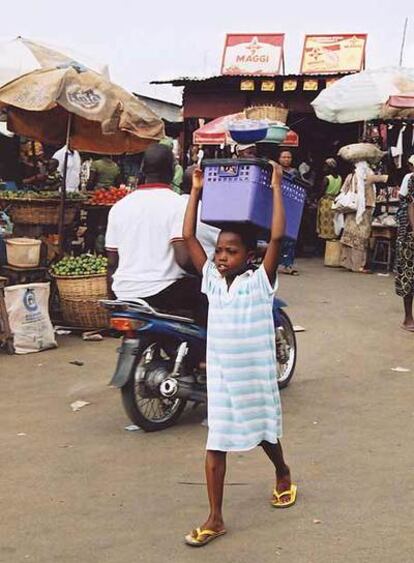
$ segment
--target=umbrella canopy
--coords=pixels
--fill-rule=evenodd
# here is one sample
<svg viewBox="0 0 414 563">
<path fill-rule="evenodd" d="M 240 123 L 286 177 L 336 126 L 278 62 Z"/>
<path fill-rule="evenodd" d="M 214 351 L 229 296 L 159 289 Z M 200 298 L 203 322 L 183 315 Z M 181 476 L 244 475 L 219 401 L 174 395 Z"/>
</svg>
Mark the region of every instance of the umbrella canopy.
<svg viewBox="0 0 414 563">
<path fill-rule="evenodd" d="M 246 119 L 245 113 L 241 113 L 231 114 L 217 118 L 196 130 L 193 134 L 193 144 L 207 145 L 234 144 L 228 132 L 229 123 L 236 121 Z"/>
<path fill-rule="evenodd" d="M 385 105 L 390 96 L 404 95 L 404 92 L 414 92 L 414 69 L 394 67 L 375 70 L 368 70 L 355 74 L 347 76 L 337 81 L 330 87 L 322 91 L 312 104 L 319 119 L 334 123 L 345 123 L 375 119 L 386 116 Z M 393 117 L 405 117 L 396 111 Z"/>
<path fill-rule="evenodd" d="M 0 87 L 27 73 L 44 68 L 53 68 L 74 62 L 81 63 L 86 67 L 101 74 L 109 80 L 109 73 L 107 65 L 102 64 L 92 60 L 90 57 L 77 53 L 71 49 L 64 47 L 52 47 L 45 44 L 32 41 L 22 37 L 18 37 L 10 40 L 0 42 Z"/>
<path fill-rule="evenodd" d="M 68 118 L 71 114 L 70 144 L 72 149 L 107 154 L 119 154 L 143 151 L 151 143 L 164 137 L 164 126 L 162 121 L 148 106 L 120 87 L 110 82 L 100 75 L 83 67 L 69 65 L 63 68 L 53 68 L 34 71 L 15 80 L 0 88 L 0 108 L 6 112 L 8 129 L 18 134 L 50 144 L 62 145 L 66 142 Z"/>
<path fill-rule="evenodd" d="M 241 112 L 220 117 L 215 119 L 193 132 L 193 144 L 206 145 L 217 145 L 226 144 L 224 145 L 235 144 L 228 132 L 229 123 L 239 120 L 247 119 L 245 113 Z M 285 140 L 281 145 L 295 147 L 299 145 L 299 137 L 294 131 L 290 130 Z"/>
</svg>

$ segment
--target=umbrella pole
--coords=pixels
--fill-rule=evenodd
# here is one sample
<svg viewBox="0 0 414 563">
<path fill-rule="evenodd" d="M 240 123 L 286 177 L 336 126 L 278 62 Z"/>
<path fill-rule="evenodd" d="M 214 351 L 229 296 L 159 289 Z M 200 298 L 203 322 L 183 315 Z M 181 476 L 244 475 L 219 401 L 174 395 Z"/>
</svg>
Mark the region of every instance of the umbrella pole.
<svg viewBox="0 0 414 563">
<path fill-rule="evenodd" d="M 59 242 L 59 257 L 62 257 L 64 253 L 64 226 L 65 228 L 64 219 L 65 206 L 66 198 L 66 194 L 67 172 L 68 167 L 69 147 L 71 131 L 72 121 L 72 114 L 69 112 L 68 117 L 66 137 L 66 149 L 64 161 L 63 172 L 63 183 L 61 191 L 60 205 L 59 212 L 58 236 Z"/>
</svg>

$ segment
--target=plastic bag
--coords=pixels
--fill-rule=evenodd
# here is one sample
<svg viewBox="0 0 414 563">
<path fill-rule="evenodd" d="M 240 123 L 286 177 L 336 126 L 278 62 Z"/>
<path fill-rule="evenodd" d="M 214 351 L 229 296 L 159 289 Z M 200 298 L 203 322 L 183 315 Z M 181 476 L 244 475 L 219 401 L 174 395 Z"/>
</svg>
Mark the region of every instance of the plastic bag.
<svg viewBox="0 0 414 563">
<path fill-rule="evenodd" d="M 356 213 L 358 206 L 358 202 L 357 195 L 354 191 L 349 191 L 345 193 L 341 192 L 337 197 L 331 209 L 336 212 L 341 214 Z"/>
<path fill-rule="evenodd" d="M 48 309 L 50 287 L 50 283 L 33 283 L 6 287 L 4 291 L 5 295 L 6 310 L 8 314 L 10 327 L 13 335 L 15 352 L 18 354 L 25 354 L 44 350 L 56 347 L 57 345 L 52 324 L 50 320 Z"/>
</svg>

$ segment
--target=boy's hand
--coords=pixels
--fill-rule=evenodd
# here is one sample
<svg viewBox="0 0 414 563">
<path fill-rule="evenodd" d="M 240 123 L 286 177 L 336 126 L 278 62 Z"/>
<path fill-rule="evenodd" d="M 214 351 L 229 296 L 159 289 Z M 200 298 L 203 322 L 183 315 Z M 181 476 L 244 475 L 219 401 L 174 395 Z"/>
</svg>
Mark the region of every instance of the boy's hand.
<svg viewBox="0 0 414 563">
<path fill-rule="evenodd" d="M 275 162 L 274 161 L 270 161 L 271 164 L 273 168 L 273 170 L 271 182 L 272 187 L 276 187 L 275 186 L 279 187 L 281 183 L 283 176 L 283 170 L 281 166 Z"/>
<path fill-rule="evenodd" d="M 192 178 L 192 188 L 196 191 L 201 191 L 203 187 L 203 172 L 200 168 L 196 168 L 193 173 Z"/>
</svg>

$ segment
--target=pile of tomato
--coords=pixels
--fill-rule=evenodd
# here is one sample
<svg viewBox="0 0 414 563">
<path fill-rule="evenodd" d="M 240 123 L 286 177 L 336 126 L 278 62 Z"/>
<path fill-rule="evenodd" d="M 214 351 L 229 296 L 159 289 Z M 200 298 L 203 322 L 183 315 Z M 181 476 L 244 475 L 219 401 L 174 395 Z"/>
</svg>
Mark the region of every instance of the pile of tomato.
<svg viewBox="0 0 414 563">
<path fill-rule="evenodd" d="M 129 191 L 125 187 L 115 188 L 117 187 L 112 187 L 108 189 L 103 188 L 97 189 L 92 195 L 89 201 L 90 204 L 95 205 L 113 205 L 127 195 L 128 195 Z"/>
</svg>

